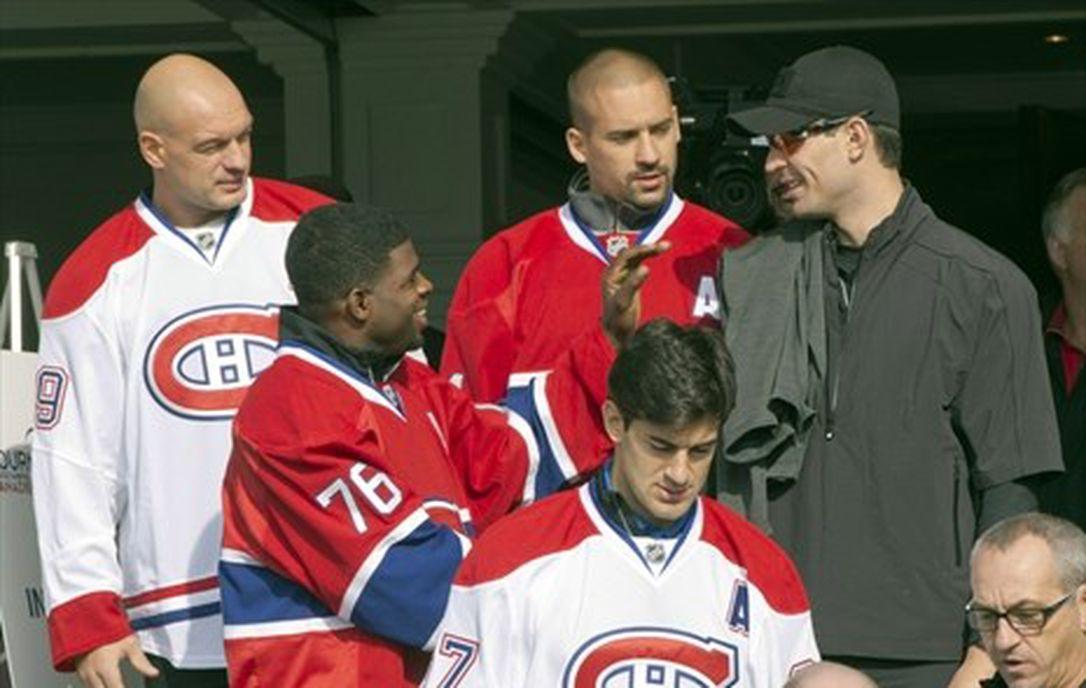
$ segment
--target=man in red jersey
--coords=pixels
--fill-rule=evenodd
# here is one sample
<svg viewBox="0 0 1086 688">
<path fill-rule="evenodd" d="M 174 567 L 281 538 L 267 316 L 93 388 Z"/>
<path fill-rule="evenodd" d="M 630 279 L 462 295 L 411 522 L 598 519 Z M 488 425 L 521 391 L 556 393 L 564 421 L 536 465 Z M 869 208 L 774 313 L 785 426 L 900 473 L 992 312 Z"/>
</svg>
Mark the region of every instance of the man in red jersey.
<svg viewBox="0 0 1086 688">
<path fill-rule="evenodd" d="M 494 236 L 481 247 L 464 270 L 451 304 L 441 372 L 462 385 L 479 401 L 492 401 L 504 396 L 512 376 L 548 369 L 574 338 L 598 323 L 601 307 L 597 282 L 612 258 L 626 247 L 667 239 L 673 248 L 655 261 L 654 278 L 642 289 L 643 318 L 664 316 L 683 323 L 718 323 L 719 311 L 714 278 L 716 262 L 722 250 L 744 243 L 748 235 L 734 223 L 680 198 L 672 190 L 676 170 L 679 123 L 666 78 L 657 65 L 643 55 L 610 48 L 591 55 L 569 78 L 567 91 L 572 124 L 565 134 L 568 151 L 587 171 L 571 186 L 569 203 L 542 212 Z"/>
<path fill-rule="evenodd" d="M 275 362 L 256 380 L 234 422 L 234 444 L 223 487 L 224 535 L 220 575 L 230 682 L 234 688 L 376 686 L 391 688 L 414 686 L 422 678 L 456 567 L 470 546 L 468 538 L 517 505 L 545 495 L 600 465 L 608 447 L 598 415 L 615 344 L 625 341 L 637 321 L 637 291 L 650 269 L 639 264 L 664 246 L 636 247 L 617 257 L 604 279 L 604 322 L 547 373 L 510 392 L 506 407 L 474 404 L 467 394 L 406 353 L 420 345 L 432 288 L 406 229 L 386 211 L 343 203 L 320 208 L 301 217 L 286 250 L 287 269 L 300 305 L 283 309 Z"/>
<path fill-rule="evenodd" d="M 97 228 L 68 258 L 50 285 L 43 315 L 33 454 L 34 499 L 53 663 L 60 670 L 75 670 L 86 687 L 121 687 L 120 664 L 127 660 L 155 686 L 226 686 L 217 569 L 221 523 L 219 488 L 229 452 L 229 424 L 250 382 L 272 356 L 279 310 L 269 304 L 293 301 L 282 259 L 287 239 L 300 213 L 328 201 L 324 196 L 296 186 L 250 176 L 252 117 L 238 88 L 218 68 L 197 56 L 177 54 L 156 61 L 143 76 L 135 94 L 134 115 L 140 153 L 151 170 L 153 186 Z"/>
</svg>

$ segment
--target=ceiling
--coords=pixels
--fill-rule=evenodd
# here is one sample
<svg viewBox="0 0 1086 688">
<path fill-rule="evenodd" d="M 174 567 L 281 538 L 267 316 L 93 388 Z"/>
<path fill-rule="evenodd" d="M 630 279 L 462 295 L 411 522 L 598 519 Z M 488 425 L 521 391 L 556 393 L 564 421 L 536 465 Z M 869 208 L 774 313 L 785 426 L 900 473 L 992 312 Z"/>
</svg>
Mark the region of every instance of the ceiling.
<svg viewBox="0 0 1086 688">
<path fill-rule="evenodd" d="M 769 84 L 778 68 L 812 48 L 843 42 L 867 49 L 881 58 L 898 79 L 907 110 L 1015 109 L 1017 103 L 1039 101 L 1050 107 L 1086 110 L 1086 5 L 1080 0 L 831 1 L 753 0 L 129 0 L 4 0 L 0 5 L 0 61 L 163 52 L 172 48 L 216 53 L 241 52 L 251 49 L 230 29 L 233 20 L 272 15 L 324 41 L 335 41 L 334 20 L 365 21 L 388 14 L 488 11 L 509 12 L 518 22 L 554 38 L 550 52 L 536 64 L 524 86 L 536 94 L 553 94 L 553 105 L 559 107 L 565 75 L 580 57 L 595 48 L 618 44 L 648 52 L 669 72 L 680 75 L 701 92 Z M 1050 34 L 1064 34 L 1068 41 L 1052 45 L 1043 39 Z"/>
</svg>

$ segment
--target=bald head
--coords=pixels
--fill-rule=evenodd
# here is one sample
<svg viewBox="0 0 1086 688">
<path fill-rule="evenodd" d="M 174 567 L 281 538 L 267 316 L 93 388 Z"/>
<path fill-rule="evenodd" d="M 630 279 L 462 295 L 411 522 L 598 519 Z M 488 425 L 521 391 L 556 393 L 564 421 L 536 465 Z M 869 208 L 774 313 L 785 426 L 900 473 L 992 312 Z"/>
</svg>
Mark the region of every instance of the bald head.
<svg viewBox="0 0 1086 688">
<path fill-rule="evenodd" d="M 792 679 L 788 681 L 784 688 L 878 688 L 878 684 L 861 672 L 843 665 L 831 662 L 820 662 L 798 672 Z"/>
<path fill-rule="evenodd" d="M 185 54 L 172 54 L 154 63 L 143 76 L 137 88 L 134 104 L 134 116 L 137 132 L 150 131 L 161 133 L 175 132 L 183 119 L 212 112 L 234 111 L 245 108 L 244 97 L 225 73 L 209 62 L 193 55 Z"/>
<path fill-rule="evenodd" d="M 618 89 L 652 80 L 658 80 L 668 89 L 666 76 L 652 60 L 640 54 L 620 49 L 606 49 L 590 55 L 570 76 L 567 82 L 568 105 L 573 126 L 587 131 L 592 125 L 592 101 L 601 89 Z"/>
<path fill-rule="evenodd" d="M 164 217 L 177 227 L 197 227 L 224 215 L 245 200 L 251 157 L 250 138 L 253 120 L 240 91 L 224 73 L 212 64 L 193 55 L 175 54 L 159 60 L 146 71 L 138 86 L 134 106 L 134 115 L 140 152 L 153 174 L 153 203 Z"/>
</svg>

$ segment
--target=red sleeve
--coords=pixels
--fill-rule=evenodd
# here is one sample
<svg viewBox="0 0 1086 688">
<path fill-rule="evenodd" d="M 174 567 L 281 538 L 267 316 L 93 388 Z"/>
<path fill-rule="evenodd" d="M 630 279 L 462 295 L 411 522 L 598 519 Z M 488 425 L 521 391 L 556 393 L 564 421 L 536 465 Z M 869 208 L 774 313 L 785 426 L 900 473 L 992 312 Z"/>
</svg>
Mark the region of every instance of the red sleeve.
<svg viewBox="0 0 1086 688">
<path fill-rule="evenodd" d="M 53 664 L 57 671 L 75 671 L 75 659 L 97 648 L 121 640 L 133 633 L 118 596 L 111 592 L 95 592 L 78 597 L 54 608 L 48 616 L 48 626 Z"/>
<path fill-rule="evenodd" d="M 505 394 L 509 375 L 513 367 L 516 348 L 514 325 L 516 318 L 516 296 L 513 269 L 506 242 L 500 234 L 483 245 L 467 265 L 456 288 L 447 317 L 447 330 L 441 365 L 441 374 L 454 381 L 478 401 L 491 402 L 501 399 Z"/>
<path fill-rule="evenodd" d="M 472 507 L 475 522 L 481 531 L 518 504 L 541 498 L 589 474 L 602 463 L 611 444 L 604 430 L 600 408 L 606 396 L 606 377 L 615 354 L 612 346 L 599 328 L 594 328 L 576 340 L 551 370 L 520 380 L 511 387 L 503 408 L 475 406 L 465 393 L 447 384 L 445 388 L 451 456 Z"/>
</svg>

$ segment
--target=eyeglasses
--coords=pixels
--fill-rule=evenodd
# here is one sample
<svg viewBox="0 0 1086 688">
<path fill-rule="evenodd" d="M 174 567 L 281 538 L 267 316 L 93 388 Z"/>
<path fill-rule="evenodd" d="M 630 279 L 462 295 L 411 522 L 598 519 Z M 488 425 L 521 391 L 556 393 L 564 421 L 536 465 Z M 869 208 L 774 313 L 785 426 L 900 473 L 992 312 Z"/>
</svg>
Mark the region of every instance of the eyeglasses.
<svg viewBox="0 0 1086 688">
<path fill-rule="evenodd" d="M 981 607 L 974 607 L 971 601 L 966 607 L 966 615 L 970 627 L 980 633 L 986 633 L 990 634 L 996 631 L 1000 619 L 1006 619 L 1009 625 L 1019 634 L 1024 636 L 1039 635 L 1051 617 L 1069 600 L 1074 596 L 1076 592 L 1072 592 L 1046 607 L 1040 608 L 1021 608 L 1000 612 Z"/>
<path fill-rule="evenodd" d="M 864 118 L 870 115 L 872 111 L 868 110 L 857 114 L 835 118 L 817 120 L 799 129 L 768 136 L 768 140 L 771 147 L 787 155 L 791 155 L 797 151 L 807 139 L 837 128 L 844 124 L 854 117 Z"/>
</svg>

